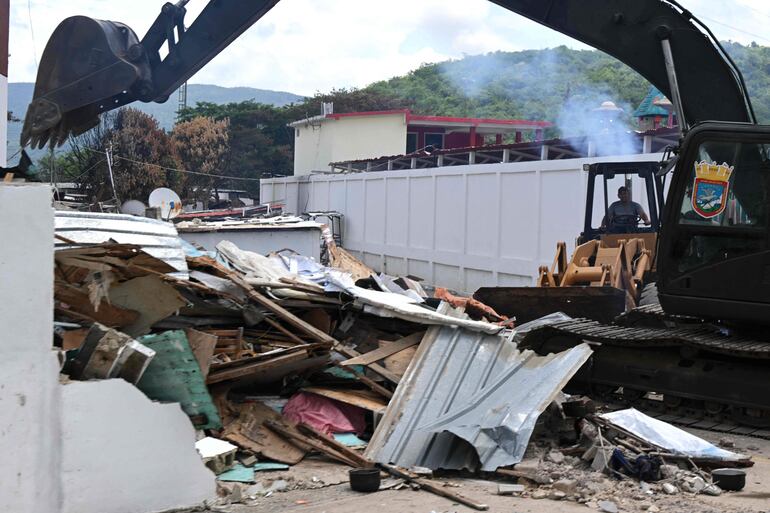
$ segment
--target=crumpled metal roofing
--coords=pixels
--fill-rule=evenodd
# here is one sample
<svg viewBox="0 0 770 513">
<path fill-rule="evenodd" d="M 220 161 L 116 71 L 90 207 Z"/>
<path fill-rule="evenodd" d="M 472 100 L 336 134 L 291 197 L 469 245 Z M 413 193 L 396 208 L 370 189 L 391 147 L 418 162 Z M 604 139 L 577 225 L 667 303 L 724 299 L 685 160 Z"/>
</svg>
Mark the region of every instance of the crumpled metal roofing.
<svg viewBox="0 0 770 513">
<path fill-rule="evenodd" d="M 124 214 L 55 211 L 55 233 L 77 244 L 70 244 L 59 239 L 55 239 L 55 249 L 61 249 L 99 244 L 112 240 L 118 243 L 138 245 L 147 253 L 167 263 L 178 271 L 172 275 L 182 279 L 188 279 L 188 269 L 181 241 L 175 227 L 172 223 Z"/>
<path fill-rule="evenodd" d="M 402 378 L 385 414 L 367 448 L 366 457 L 381 463 L 392 463 L 403 467 L 420 466 L 435 469 L 463 469 L 493 471 L 502 466 L 511 465 L 521 461 L 538 417 L 593 352 L 587 344 L 582 344 L 564 352 L 541 357 L 528 350 L 521 352 L 512 340 L 513 331 L 492 335 L 449 327 L 431 327 L 426 334 L 411 364 Z"/>
</svg>

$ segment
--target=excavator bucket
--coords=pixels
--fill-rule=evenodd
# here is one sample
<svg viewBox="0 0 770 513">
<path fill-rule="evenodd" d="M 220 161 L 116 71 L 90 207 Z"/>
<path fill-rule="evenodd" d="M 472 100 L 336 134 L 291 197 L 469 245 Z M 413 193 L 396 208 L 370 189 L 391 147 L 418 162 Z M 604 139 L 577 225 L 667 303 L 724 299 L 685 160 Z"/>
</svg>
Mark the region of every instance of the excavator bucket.
<svg viewBox="0 0 770 513">
<path fill-rule="evenodd" d="M 40 62 L 32 102 L 27 111 L 21 136 L 22 148 L 28 144 L 35 148 L 43 148 L 47 143 L 54 147 L 63 144 L 70 135 L 76 136 L 95 126 L 102 112 L 142 97 L 144 92 L 152 90 L 150 67 L 145 53 L 134 31 L 122 23 L 98 20 L 83 16 L 66 18 L 55 30 L 46 46 Z"/>
</svg>

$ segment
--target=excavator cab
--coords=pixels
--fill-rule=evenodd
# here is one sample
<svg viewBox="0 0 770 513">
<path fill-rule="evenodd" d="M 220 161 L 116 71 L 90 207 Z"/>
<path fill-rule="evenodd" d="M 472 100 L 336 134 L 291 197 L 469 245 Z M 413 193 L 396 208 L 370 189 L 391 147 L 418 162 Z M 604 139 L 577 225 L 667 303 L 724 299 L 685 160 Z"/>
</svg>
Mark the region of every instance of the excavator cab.
<svg viewBox="0 0 770 513">
<path fill-rule="evenodd" d="M 665 235 L 661 240 L 658 256 L 658 291 L 661 304 L 667 312 L 746 322 L 756 324 L 770 324 L 770 236 L 768 215 L 770 196 L 770 127 L 751 124 L 710 122 L 698 125 L 690 131 L 682 145 L 668 196 L 663 228 Z"/>
</svg>

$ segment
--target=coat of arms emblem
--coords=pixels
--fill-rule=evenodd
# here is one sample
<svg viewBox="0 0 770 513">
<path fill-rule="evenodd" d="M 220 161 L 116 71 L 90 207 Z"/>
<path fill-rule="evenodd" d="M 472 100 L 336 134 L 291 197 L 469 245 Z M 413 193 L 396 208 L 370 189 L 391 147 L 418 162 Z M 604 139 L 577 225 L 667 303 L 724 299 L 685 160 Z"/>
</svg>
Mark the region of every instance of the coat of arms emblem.
<svg viewBox="0 0 770 513">
<path fill-rule="evenodd" d="M 692 207 L 697 214 L 704 218 L 712 218 L 720 214 L 725 210 L 729 189 L 729 180 L 734 168 L 724 163 L 720 165 L 702 161 L 695 163 L 695 177 L 692 196 Z"/>
</svg>

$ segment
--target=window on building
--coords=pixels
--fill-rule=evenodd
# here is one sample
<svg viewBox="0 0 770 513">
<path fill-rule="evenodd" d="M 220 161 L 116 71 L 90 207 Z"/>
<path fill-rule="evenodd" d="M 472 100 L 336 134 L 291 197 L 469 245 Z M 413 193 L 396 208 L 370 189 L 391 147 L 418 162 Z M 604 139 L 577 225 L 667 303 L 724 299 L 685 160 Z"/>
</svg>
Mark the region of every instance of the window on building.
<svg viewBox="0 0 770 513">
<path fill-rule="evenodd" d="M 425 133 L 425 146 L 432 146 L 437 149 L 444 149 L 444 134 L 438 133 Z"/>
<path fill-rule="evenodd" d="M 407 133 L 406 148 L 406 153 L 411 153 L 417 150 L 418 133 Z"/>
</svg>

